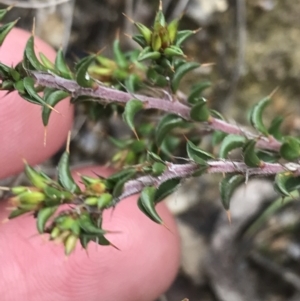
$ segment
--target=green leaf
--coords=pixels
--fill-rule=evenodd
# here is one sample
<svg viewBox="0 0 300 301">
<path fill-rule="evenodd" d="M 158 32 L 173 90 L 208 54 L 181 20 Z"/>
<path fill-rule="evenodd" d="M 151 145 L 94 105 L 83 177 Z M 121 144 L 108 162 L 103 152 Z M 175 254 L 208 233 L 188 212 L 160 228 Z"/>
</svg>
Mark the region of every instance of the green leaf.
<svg viewBox="0 0 300 301">
<path fill-rule="evenodd" d="M 132 40 L 139 44 L 140 46 L 144 48 L 145 47 L 147 46 L 147 43 L 145 39 L 142 34 L 137 34 L 132 36 Z"/>
<path fill-rule="evenodd" d="M 192 70 L 199 67 L 200 65 L 199 63 L 193 62 L 186 62 L 178 67 L 175 71 L 175 72 L 171 81 L 171 86 L 172 90 L 174 93 L 178 90 L 180 82 L 184 76 L 185 75 Z"/>
<path fill-rule="evenodd" d="M 24 90 L 24 93 L 20 93 L 19 91 L 20 98 L 21 97 L 27 101 L 34 104 L 41 105 L 41 103 L 35 99 L 35 98 L 31 96 Z M 17 88 L 17 90 L 22 87 L 25 87 L 19 84 Z"/>
<path fill-rule="evenodd" d="M 262 115 L 264 110 L 269 104 L 271 100 L 272 99 L 268 96 L 260 101 L 252 108 L 250 116 L 250 121 L 253 127 L 258 131 L 264 135 L 267 136 L 269 135 L 268 131 L 264 124 L 262 119 Z"/>
<path fill-rule="evenodd" d="M 20 209 L 18 208 L 14 210 L 9 214 L 8 219 L 12 219 L 24 214 L 28 212 L 29 211 L 31 210 L 24 209 Z"/>
<path fill-rule="evenodd" d="M 43 190 L 46 196 L 52 200 L 58 200 L 60 204 L 61 203 L 66 200 L 69 200 L 73 198 L 73 194 L 68 191 L 63 191 L 50 186 L 46 186 Z M 47 203 L 47 201 L 44 202 Z"/>
<path fill-rule="evenodd" d="M 130 172 L 127 173 L 127 175 L 120 179 L 115 186 L 112 193 L 113 197 L 113 198 L 117 198 L 122 194 L 124 186 L 125 183 L 132 179 L 132 177 L 136 174 L 136 170 L 132 170 L 131 168 Z"/>
<path fill-rule="evenodd" d="M 4 74 L 5 76 L 9 76 L 10 72 L 10 69 L 12 69 L 8 66 L 0 62 L 0 72 Z"/>
<path fill-rule="evenodd" d="M 193 120 L 203 122 L 208 121 L 210 117 L 210 112 L 207 106 L 207 104 L 206 99 L 202 98 L 198 98 L 200 99 L 196 101 L 198 102 L 192 107 L 190 112 L 190 116 Z"/>
<path fill-rule="evenodd" d="M 79 226 L 88 234 L 98 234 L 102 235 L 106 233 L 108 232 L 96 226 L 88 213 L 81 213 L 78 220 Z"/>
<path fill-rule="evenodd" d="M 134 74 L 130 74 L 125 80 L 124 85 L 125 83 L 126 88 L 129 92 L 134 93 L 136 91 L 138 84 L 140 81 L 139 77 L 137 76 L 139 75 Z"/>
<path fill-rule="evenodd" d="M 160 162 L 155 162 L 154 164 L 153 162 L 152 168 L 152 172 L 154 176 L 158 176 L 162 174 L 166 169 L 166 165 Z"/>
<path fill-rule="evenodd" d="M 229 210 L 230 206 L 230 201 L 233 193 L 238 186 L 244 182 L 244 176 L 240 175 L 227 175 L 220 183 L 220 192 L 222 204 L 225 210 Z"/>
<path fill-rule="evenodd" d="M 1 26 L 0 27 L 0 45 L 1 47 L 5 39 L 8 34 L 12 29 L 18 21 L 20 19 L 18 19 L 14 21 Z"/>
<path fill-rule="evenodd" d="M 57 53 L 55 61 L 55 67 L 59 72 L 59 74 L 63 77 L 67 79 L 73 79 L 73 76 L 68 66 L 65 61 L 63 51 L 61 48 L 57 51 Z"/>
<path fill-rule="evenodd" d="M 142 212 L 146 214 L 150 219 L 159 224 L 163 224 L 163 222 L 161 218 L 155 209 L 155 200 L 156 188 L 153 186 L 148 186 L 150 187 L 145 187 L 142 191 L 138 200 L 138 206 L 142 211 Z"/>
<path fill-rule="evenodd" d="M 155 138 L 157 146 L 161 146 L 162 143 L 168 133 L 174 128 L 184 126 L 186 123 L 182 118 L 176 115 L 172 114 L 167 114 L 162 118 L 156 128 L 155 134 Z"/>
<path fill-rule="evenodd" d="M 45 227 L 45 226 L 47 222 L 50 218 L 56 211 L 58 207 L 59 206 L 54 206 L 56 207 L 49 207 L 43 208 L 38 211 L 37 218 L 37 228 L 39 233 L 44 233 Z"/>
<path fill-rule="evenodd" d="M 224 159 L 227 158 L 228 153 L 232 150 L 243 146 L 246 140 L 244 137 L 232 134 L 226 136 L 223 141 L 221 145 L 219 153 L 219 157 Z"/>
<path fill-rule="evenodd" d="M 74 180 L 71 174 L 69 166 L 69 154 L 66 150 L 61 157 L 58 166 L 58 181 L 61 186 L 69 191 L 73 193 L 80 193 L 81 191 L 79 187 Z"/>
<path fill-rule="evenodd" d="M 173 45 L 170 46 L 164 49 L 164 52 L 163 52 L 165 56 L 169 59 L 173 58 L 174 57 L 180 57 L 184 56 L 184 52 L 182 51 L 180 47 Z"/>
<path fill-rule="evenodd" d="M 211 82 L 207 81 L 203 81 L 203 82 L 197 84 L 193 86 L 187 100 L 190 104 L 196 104 L 203 91 L 211 86 Z"/>
<path fill-rule="evenodd" d="M 41 61 L 45 67 L 49 70 L 53 71 L 55 68 L 54 64 L 42 53 L 40 51 L 39 56 L 41 60 Z"/>
<path fill-rule="evenodd" d="M 32 99 L 36 101 L 35 102 L 41 105 L 45 105 L 46 106 L 50 108 L 48 109 L 52 109 L 53 108 L 48 105 L 41 96 L 39 96 L 35 89 L 34 84 L 34 79 L 30 77 L 25 77 L 23 80 L 24 89 L 25 89 L 29 96 L 31 96 Z"/>
<path fill-rule="evenodd" d="M 151 84 L 155 86 L 164 87 L 168 85 L 168 81 L 166 77 L 160 74 L 153 68 L 149 68 L 147 72 L 147 77 Z"/>
<path fill-rule="evenodd" d="M 166 197 L 174 192 L 180 183 L 180 179 L 178 178 L 176 179 L 171 179 L 164 182 L 159 186 L 155 193 L 154 200 L 155 204 L 156 204 L 165 199 Z"/>
<path fill-rule="evenodd" d="M 0 9 L 0 22 L 2 20 L 9 10 L 12 10 L 10 9 L 14 6 L 10 6 L 4 9 Z"/>
<path fill-rule="evenodd" d="M 190 141 L 187 141 L 186 149 L 187 151 L 188 157 L 193 161 L 201 165 L 206 165 L 206 161 L 209 160 L 214 159 L 214 156 L 211 154 L 202 150 Z"/>
<path fill-rule="evenodd" d="M 212 146 L 216 146 L 217 145 L 222 141 L 224 140 L 224 139 L 227 135 L 228 134 L 221 131 L 214 131 L 212 135 Z"/>
<path fill-rule="evenodd" d="M 108 137 L 108 138 L 113 145 L 120 149 L 124 149 L 128 148 L 128 147 L 131 143 L 132 142 L 128 140 L 118 139 L 111 136 Z"/>
<path fill-rule="evenodd" d="M 270 126 L 268 130 L 269 134 L 271 135 L 278 140 L 282 140 L 283 136 L 281 132 L 280 133 L 280 128 L 284 119 L 282 116 L 276 116 L 272 121 Z"/>
<path fill-rule="evenodd" d="M 178 31 L 177 33 L 175 45 L 178 46 L 179 46 L 188 38 L 194 34 L 195 34 L 195 31 L 191 30 L 180 30 L 182 31 Z"/>
<path fill-rule="evenodd" d="M 260 160 L 255 151 L 256 140 L 248 140 L 244 145 L 243 149 L 244 161 L 247 166 L 252 167 L 258 167 L 262 166 L 263 162 Z"/>
<path fill-rule="evenodd" d="M 135 129 L 134 122 L 134 118 L 137 113 L 141 110 L 143 109 L 143 102 L 142 102 L 139 100 L 133 99 L 126 103 L 125 109 L 123 114 L 123 118 L 124 120 L 130 128 L 135 134 L 137 136 Z"/>
<path fill-rule="evenodd" d="M 120 41 L 117 39 L 115 39 L 113 45 L 113 52 L 115 60 L 118 66 L 122 69 L 127 69 L 129 66 L 129 64 L 125 56 L 121 50 L 120 45 Z"/>
<path fill-rule="evenodd" d="M 31 36 L 28 40 L 25 49 L 24 54 L 25 68 L 29 68 L 30 67 L 26 64 L 26 60 L 28 60 L 30 64 L 35 70 L 42 71 L 47 71 L 47 69 L 38 59 L 35 53 L 34 46 L 34 36 Z"/>
<path fill-rule="evenodd" d="M 293 177 L 293 173 L 291 172 L 283 172 L 281 173 L 276 174 L 274 185 L 274 189 L 282 195 L 285 196 L 290 196 L 290 192 L 288 188 L 287 187 L 287 180 Z"/>
<path fill-rule="evenodd" d="M 146 150 L 146 147 L 145 140 L 137 140 L 133 141 L 130 145 L 130 150 L 131 150 L 135 153 L 140 153 Z"/>
<path fill-rule="evenodd" d="M 159 157 L 161 156 L 159 156 L 153 152 L 148 151 L 147 154 L 149 158 L 147 159 L 149 160 L 153 160 L 155 162 L 159 162 L 164 164 L 164 161 Z"/>
<path fill-rule="evenodd" d="M 298 159 L 300 156 L 300 141 L 294 137 L 288 136 L 284 138 L 284 141 L 279 151 L 281 156 L 285 159 L 290 161 Z"/>
<path fill-rule="evenodd" d="M 274 152 L 263 150 L 258 150 L 256 153 L 259 159 L 262 161 L 270 163 L 276 163 L 280 159 L 280 155 L 276 152 Z"/>
<path fill-rule="evenodd" d="M 93 82 L 88 73 L 88 69 L 90 65 L 95 59 L 96 56 L 95 55 L 92 55 L 88 56 L 79 61 L 76 65 L 76 73 L 75 75 L 76 81 L 80 86 L 89 88 L 90 87 L 92 86 Z"/>
<path fill-rule="evenodd" d="M 26 94 L 26 92 L 24 88 L 23 80 L 21 80 L 17 81 L 14 85 L 14 88 L 18 91 L 20 95 L 25 94 Z"/>
<path fill-rule="evenodd" d="M 138 59 L 139 62 L 146 60 L 157 60 L 161 57 L 161 53 L 158 51 L 142 51 L 139 56 Z"/>
<path fill-rule="evenodd" d="M 122 170 L 113 174 L 107 178 L 105 179 L 112 185 L 114 185 L 119 181 L 125 178 L 129 175 L 133 175 L 136 172 L 135 169 L 131 168 L 125 168 L 127 169 L 122 169 Z"/>
<path fill-rule="evenodd" d="M 65 91 L 59 90 L 55 90 L 57 91 L 53 91 L 51 94 L 47 95 L 47 98 L 45 95 L 45 102 L 52 107 L 53 107 L 62 100 L 66 98 L 69 94 Z M 48 125 L 50 115 L 52 111 L 53 110 L 49 108 L 51 107 L 43 106 L 42 113 L 42 117 L 43 125 L 46 126 Z"/>
</svg>

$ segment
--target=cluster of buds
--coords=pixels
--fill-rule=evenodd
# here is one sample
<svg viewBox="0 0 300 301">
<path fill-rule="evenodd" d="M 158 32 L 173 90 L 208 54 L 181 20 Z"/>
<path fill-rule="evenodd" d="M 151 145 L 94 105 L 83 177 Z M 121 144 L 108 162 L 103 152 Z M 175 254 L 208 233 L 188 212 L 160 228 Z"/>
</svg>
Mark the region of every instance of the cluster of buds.
<svg viewBox="0 0 300 301">
<path fill-rule="evenodd" d="M 59 163 L 58 172 L 58 181 L 54 181 L 43 173 L 38 171 L 30 166 L 25 161 L 25 173 L 32 185 L 31 187 L 19 186 L 10 189 L 13 196 L 10 199 L 13 209 L 8 219 L 11 219 L 26 213 L 32 213 L 36 219 L 36 225 L 39 233 L 50 233 L 50 240 L 63 244 L 65 249 L 65 254 L 68 255 L 75 249 L 78 240 L 85 249 L 90 241 L 94 241 L 99 244 L 104 245 L 112 245 L 103 235 L 108 232 L 101 228 L 102 216 L 102 211 L 112 205 L 113 197 L 111 192 L 114 185 L 114 181 L 108 181 L 99 177 L 94 178 L 81 175 L 81 179 L 86 189 L 82 191 L 75 182 L 70 172 L 69 165 L 69 154 L 67 150 L 63 155 Z M 59 206 L 65 204 L 72 204 L 75 208 L 66 210 Z"/>
<path fill-rule="evenodd" d="M 160 1 L 159 9 L 156 15 L 153 26 L 153 30 L 140 23 L 134 21 L 128 18 L 136 27 L 140 34 L 135 35 L 131 38 L 140 45 L 143 49 L 140 54 L 138 58 L 139 61 L 150 59 L 155 61 L 162 58 L 171 59 L 174 57 L 185 57 L 184 53 L 180 47 L 183 41 L 187 38 L 193 34 L 197 32 L 197 30 L 195 31 L 190 30 L 178 31 L 178 27 L 181 17 L 176 18 L 167 25 L 162 9 L 162 1 Z"/>
<path fill-rule="evenodd" d="M 25 173 L 28 178 L 33 186 L 27 187 L 23 186 L 19 186 L 11 188 L 11 192 L 14 196 L 10 198 L 10 202 L 13 207 L 13 210 L 8 218 L 13 218 L 25 213 L 33 211 L 38 211 L 50 207 L 55 207 L 63 203 L 67 203 L 72 201 L 73 197 L 72 193 L 64 189 L 54 181 L 41 172 L 39 172 L 34 169 L 25 162 Z"/>
<path fill-rule="evenodd" d="M 56 217 L 49 228 L 47 228 L 45 232 L 50 233 L 50 239 L 63 244 L 65 249 L 65 254 L 68 255 L 72 253 L 76 247 L 78 240 L 81 242 L 82 247 L 86 248 L 89 241 L 98 241 L 99 244 L 110 245 L 109 241 L 103 236 L 108 232 L 103 230 L 100 223 L 96 224 L 96 223 L 87 212 L 80 212 L 80 214 L 73 211 L 65 211 Z M 98 220 L 101 221 L 101 218 Z"/>
<path fill-rule="evenodd" d="M 96 207 L 97 209 L 102 210 L 107 208 L 112 204 L 113 198 L 110 187 L 109 188 L 109 183 L 104 179 L 85 176 L 81 176 L 81 179 L 84 184 L 86 188 L 85 193 L 86 198 L 85 196 L 84 204 L 88 206 Z"/>
</svg>

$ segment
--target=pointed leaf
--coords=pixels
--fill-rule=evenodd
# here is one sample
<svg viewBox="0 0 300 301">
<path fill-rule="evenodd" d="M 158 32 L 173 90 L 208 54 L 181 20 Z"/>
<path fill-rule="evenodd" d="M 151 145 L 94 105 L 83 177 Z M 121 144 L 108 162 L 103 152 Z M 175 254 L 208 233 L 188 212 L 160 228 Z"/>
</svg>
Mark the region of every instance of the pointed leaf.
<svg viewBox="0 0 300 301">
<path fill-rule="evenodd" d="M 175 93 L 179 87 L 180 82 L 181 80 L 184 76 L 185 75 L 192 70 L 199 67 L 200 65 L 199 63 L 193 62 L 186 62 L 178 67 L 175 71 L 175 72 L 171 81 L 171 87 L 173 92 Z"/>
<path fill-rule="evenodd" d="M 224 159 L 227 158 L 228 153 L 232 150 L 243 146 L 246 140 L 245 137 L 240 136 L 232 134 L 231 134 L 227 136 L 226 136 L 223 141 L 221 145 L 219 153 L 219 157 Z"/>
<path fill-rule="evenodd" d="M 290 196 L 290 192 L 288 188 L 287 187 L 287 183 L 288 179 L 293 177 L 293 173 L 291 172 L 281 172 L 283 173 L 278 173 L 275 178 L 274 186 L 275 190 L 281 194 L 281 195 L 286 196 Z"/>
<path fill-rule="evenodd" d="M 120 47 L 120 41 L 117 39 L 115 39 L 113 45 L 113 52 L 115 61 L 120 68 L 123 69 L 127 69 L 129 66 L 129 64 L 127 60 Z"/>
<path fill-rule="evenodd" d="M 20 209 L 18 208 L 14 210 L 9 214 L 8 219 L 12 219 L 24 214 L 28 212 L 29 211 L 31 210 L 24 209 Z"/>
<path fill-rule="evenodd" d="M 300 141 L 294 137 L 288 136 L 284 138 L 284 142 L 281 147 L 280 150 L 280 155 L 285 159 L 290 161 L 298 159 L 300 156 Z"/>
<path fill-rule="evenodd" d="M 88 69 L 90 65 L 95 59 L 96 56 L 95 55 L 92 55 L 88 56 L 79 61 L 76 65 L 76 71 L 75 78 L 76 76 L 76 81 L 80 86 L 85 87 L 91 87 L 93 83 L 93 81 L 90 77 L 88 73 Z"/>
<path fill-rule="evenodd" d="M 214 131 L 214 133 L 212 135 L 212 146 L 216 146 L 217 145 L 224 140 L 224 139 L 227 135 L 228 134 L 221 131 Z"/>
<path fill-rule="evenodd" d="M 61 157 L 58 166 L 58 181 L 61 186 L 69 191 L 73 193 L 80 193 L 81 191 L 79 187 L 76 183 L 72 176 L 69 165 L 69 154 L 66 150 Z"/>
<path fill-rule="evenodd" d="M 156 204 L 163 200 L 169 195 L 173 193 L 177 188 L 180 183 L 180 179 L 179 178 L 177 179 L 171 179 L 167 181 L 162 183 L 156 190 L 154 198 L 155 204 Z"/>
<path fill-rule="evenodd" d="M 139 44 L 140 46 L 144 48 L 145 47 L 147 46 L 147 42 L 143 36 L 142 34 L 137 34 L 132 36 L 132 40 Z"/>
<path fill-rule="evenodd" d="M 221 199 L 223 206 L 226 209 L 224 210 L 229 210 L 230 204 L 230 200 L 233 193 L 237 187 L 245 181 L 244 176 L 240 175 L 228 175 L 221 181 L 220 186 L 220 191 Z"/>
<path fill-rule="evenodd" d="M 45 67 L 49 70 L 53 71 L 55 68 L 54 64 L 42 53 L 40 51 L 39 56 L 41 60 L 41 61 Z"/>
<path fill-rule="evenodd" d="M 190 30 L 182 30 L 177 32 L 176 42 L 175 44 L 176 46 L 180 46 L 185 40 L 191 36 L 196 33 L 196 31 Z"/>
<path fill-rule="evenodd" d="M 45 227 L 45 226 L 47 222 L 50 218 L 56 211 L 58 207 L 56 206 L 54 207 L 46 207 L 39 210 L 37 217 L 37 228 L 39 233 L 44 233 Z"/>
<path fill-rule="evenodd" d="M 269 134 L 271 135 L 278 140 L 282 140 L 283 135 L 280 131 L 280 128 L 284 119 L 282 116 L 276 116 L 272 121 L 270 126 L 268 130 Z"/>
<path fill-rule="evenodd" d="M 197 100 L 201 95 L 204 90 L 211 86 L 211 82 L 207 81 L 205 81 L 200 83 L 199 83 L 193 86 L 187 100 L 190 104 L 194 104 L 198 101 Z"/>
<path fill-rule="evenodd" d="M 168 133 L 173 129 L 176 127 L 180 127 L 186 124 L 186 122 L 180 117 L 176 115 L 172 114 L 167 114 L 162 118 L 157 126 L 155 133 L 155 137 L 157 146 L 160 146 Z"/>
<path fill-rule="evenodd" d="M 130 170 L 127 175 L 120 179 L 115 186 L 112 193 L 113 197 L 113 198 L 117 198 L 122 194 L 124 186 L 125 183 L 132 179 L 136 172 L 135 170 Z"/>
<path fill-rule="evenodd" d="M 260 101 L 252 108 L 250 117 L 250 121 L 253 127 L 258 131 L 264 135 L 267 136 L 269 135 L 268 131 L 264 124 L 262 119 L 262 115 L 264 110 L 269 104 L 271 100 L 272 99 L 268 96 Z"/>
<path fill-rule="evenodd" d="M 35 53 L 34 46 L 34 36 L 31 36 L 28 40 L 25 48 L 24 55 L 25 59 L 27 59 L 31 65 L 35 70 L 42 71 L 47 71 L 47 69 L 38 59 Z M 25 66 L 26 68 L 29 66 Z"/>
<path fill-rule="evenodd" d="M 103 235 L 104 234 L 108 232 L 100 228 L 96 225 L 95 224 L 88 213 L 81 213 L 79 217 L 78 221 L 80 228 L 84 230 L 87 234 Z"/>
<path fill-rule="evenodd" d="M 156 188 L 153 186 L 148 186 L 150 187 L 145 187 L 142 191 L 138 200 L 138 206 L 150 219 L 159 224 L 162 224 L 163 222 L 161 218 L 155 209 L 155 198 Z"/>
<path fill-rule="evenodd" d="M 206 165 L 206 161 L 213 159 L 214 159 L 214 156 L 211 154 L 202 150 L 190 141 L 187 141 L 186 149 L 188 155 L 191 160 L 201 165 Z"/>
<path fill-rule="evenodd" d="M 255 151 L 256 140 L 248 140 L 244 145 L 243 149 L 244 161 L 247 166 L 252 167 L 258 167 L 262 166 L 263 162 L 260 160 Z"/>
<path fill-rule="evenodd" d="M 143 109 L 143 103 L 139 100 L 133 99 L 126 103 L 125 109 L 123 114 L 123 118 L 124 120 L 133 132 L 135 132 L 134 119 L 135 115 L 141 110 Z"/>
<path fill-rule="evenodd" d="M 46 96 L 48 97 L 45 97 L 45 102 L 52 107 L 53 107 L 68 96 L 69 94 L 65 91 L 58 90 L 53 92 L 49 95 Z M 43 125 L 46 126 L 48 125 L 50 115 L 52 111 L 51 107 L 43 106 L 42 113 L 42 117 Z"/>
<path fill-rule="evenodd" d="M 4 18 L 8 11 L 12 9 L 13 6 L 10 6 L 4 9 L 0 9 L 0 21 Z"/>
<path fill-rule="evenodd" d="M 15 21 L 8 23 L 4 25 L 0 26 L 0 45 L 1 47 L 6 37 L 18 21 L 19 20 L 15 20 Z"/>
<path fill-rule="evenodd" d="M 199 98 L 196 103 L 191 109 L 190 114 L 190 116 L 193 120 L 203 122 L 208 121 L 210 117 L 210 112 L 207 106 L 207 104 L 206 99 L 202 98 Z"/>
<path fill-rule="evenodd" d="M 57 53 L 55 61 L 55 66 L 61 76 L 67 79 L 73 79 L 73 76 L 67 64 L 66 64 L 63 52 L 64 51 L 60 48 L 57 52 Z"/>
<path fill-rule="evenodd" d="M 23 82 L 24 88 L 29 95 L 33 99 L 38 103 L 41 105 L 45 105 L 45 106 L 49 107 L 49 106 L 44 100 L 41 96 L 39 96 L 35 89 L 34 84 L 34 79 L 30 77 L 25 77 L 23 80 Z"/>
</svg>

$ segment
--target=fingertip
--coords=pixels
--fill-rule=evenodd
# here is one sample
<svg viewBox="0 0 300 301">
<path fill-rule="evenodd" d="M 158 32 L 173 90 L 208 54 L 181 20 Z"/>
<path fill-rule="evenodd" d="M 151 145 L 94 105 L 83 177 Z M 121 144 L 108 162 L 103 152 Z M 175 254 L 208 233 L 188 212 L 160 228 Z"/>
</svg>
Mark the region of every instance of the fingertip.
<svg viewBox="0 0 300 301">
<path fill-rule="evenodd" d="M 40 236 L 31 237 L 37 233 L 34 220 L 31 216 L 17 218 L 4 225 L 0 234 L 0 244 L 6 247 L 0 249 L 0 255 L 4 263 L 2 267 L 2 276 L 0 283 L 0 293 L 15 283 L 23 282 L 15 291 L 9 293 L 16 298 L 22 296 L 26 296 L 28 300 L 36 301 L 41 300 L 53 300 L 53 291 L 57 301 L 105 300 L 110 301 L 120 300 L 125 301 L 151 301 L 167 290 L 178 272 L 180 254 L 179 237 L 174 219 L 163 203 L 157 206 L 158 212 L 172 232 L 150 220 L 137 208 L 137 196 L 132 196 L 120 202 L 113 211 L 105 211 L 103 225 L 105 229 L 121 232 L 107 235 L 108 239 L 120 249 L 118 250 L 110 246 L 101 246 L 91 243 L 88 247 L 87 252 L 78 245 L 74 253 L 66 261 L 62 246 L 56 246 L 51 242 L 43 243 Z M 102 167 L 92 167 L 94 168 L 76 170 L 81 174 L 86 175 L 100 174 L 107 177 L 112 171 Z M 3 276 L 10 270 L 12 275 L 8 278 Z M 26 272 L 30 268 L 30 276 L 26 276 Z"/>
<path fill-rule="evenodd" d="M 0 171 L 0 179 L 15 174 L 23 170 L 23 166 L 22 159 L 24 158 L 32 165 L 38 164 L 50 157 L 62 146 L 66 138 L 67 133 L 71 127 L 73 119 L 73 109 L 68 100 L 64 100 L 55 107 L 60 113 L 52 112 L 47 130 L 47 143 L 44 147 L 44 127 L 42 123 L 41 112 L 41 107 L 37 105 L 29 103 L 20 97 L 17 92 L 13 92 L 6 95 L 6 91 L 0 91 L 0 143 L 1 147 L 0 158 L 0 162 L 3 162 Z M 20 29 L 14 28 L 8 36 L 0 49 L 0 54 L 1 62 L 10 65 L 14 66 L 22 60 L 23 56 L 23 52 L 27 41 L 31 34 Z M 36 51 L 44 53 L 50 60 L 54 61 L 56 53 L 48 44 L 36 37 L 35 40 Z"/>
</svg>

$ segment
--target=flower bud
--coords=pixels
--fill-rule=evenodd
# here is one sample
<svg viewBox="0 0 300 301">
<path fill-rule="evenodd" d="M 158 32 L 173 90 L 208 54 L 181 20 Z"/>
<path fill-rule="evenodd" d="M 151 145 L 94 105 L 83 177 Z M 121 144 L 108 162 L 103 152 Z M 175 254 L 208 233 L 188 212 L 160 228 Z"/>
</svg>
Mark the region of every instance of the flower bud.
<svg viewBox="0 0 300 301">
<path fill-rule="evenodd" d="M 154 52 L 155 51 L 159 51 L 162 45 L 162 41 L 160 36 L 159 33 L 155 32 L 154 32 L 152 36 L 151 46 Z"/>
<path fill-rule="evenodd" d="M 76 235 L 72 234 L 70 234 L 66 239 L 64 243 L 65 249 L 65 255 L 67 256 L 71 254 L 74 250 L 76 246 L 78 238 Z"/>
</svg>

